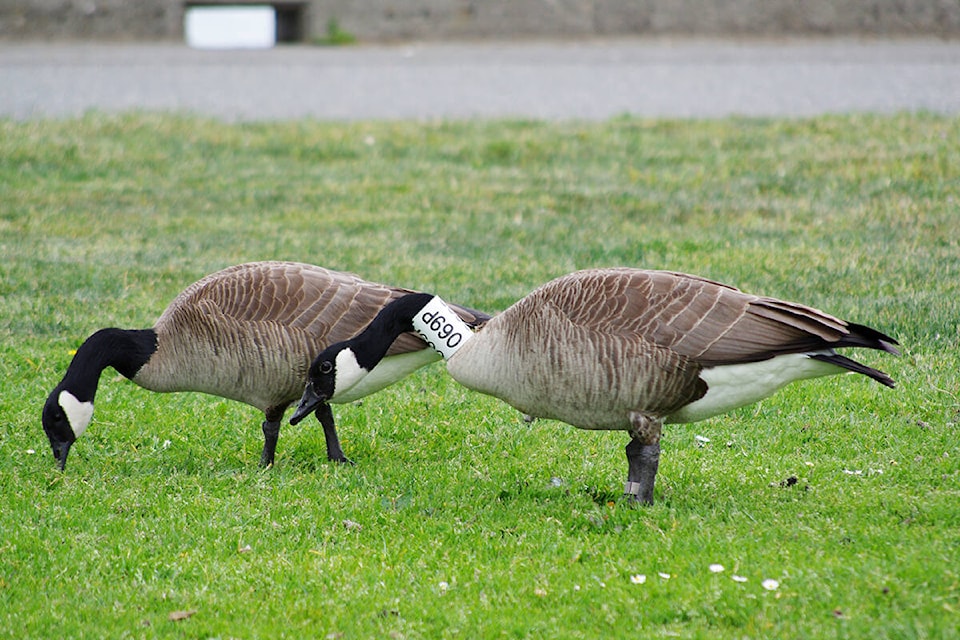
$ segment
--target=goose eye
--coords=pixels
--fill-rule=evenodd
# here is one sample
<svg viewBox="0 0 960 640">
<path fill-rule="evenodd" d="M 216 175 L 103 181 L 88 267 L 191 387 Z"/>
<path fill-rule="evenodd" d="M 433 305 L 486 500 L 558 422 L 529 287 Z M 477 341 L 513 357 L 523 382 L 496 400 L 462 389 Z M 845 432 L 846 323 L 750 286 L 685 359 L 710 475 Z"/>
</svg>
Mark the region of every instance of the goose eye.
<svg viewBox="0 0 960 640">
<path fill-rule="evenodd" d="M 320 364 L 319 369 L 321 374 L 330 374 L 333 370 L 333 364 L 329 361 L 325 361 Z"/>
</svg>

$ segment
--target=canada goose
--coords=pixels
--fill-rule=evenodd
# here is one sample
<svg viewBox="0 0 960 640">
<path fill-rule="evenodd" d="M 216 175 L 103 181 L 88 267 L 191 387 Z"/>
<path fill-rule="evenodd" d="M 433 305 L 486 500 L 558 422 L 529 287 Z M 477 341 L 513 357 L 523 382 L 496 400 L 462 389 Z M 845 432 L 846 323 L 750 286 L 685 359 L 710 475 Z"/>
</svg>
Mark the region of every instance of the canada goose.
<svg viewBox="0 0 960 640">
<path fill-rule="evenodd" d="M 895 340 L 871 328 L 847 322 L 807 306 L 744 293 L 735 288 L 695 276 L 669 272 L 614 268 L 575 272 L 545 284 L 485 324 L 475 335 L 439 299 L 427 294 L 409 295 L 387 305 L 361 335 L 323 350 L 310 366 L 309 383 L 293 418 L 297 419 L 327 401 L 335 401 L 365 379 L 397 335 L 415 328 L 445 356 L 449 373 L 464 386 L 502 399 L 526 415 L 560 420 L 583 429 L 626 430 L 632 438 L 627 446 L 628 474 L 625 493 L 640 502 L 652 504 L 662 424 L 698 421 L 763 399 L 791 381 L 853 371 L 893 388 L 894 382 L 888 375 L 834 352 L 839 347 L 865 347 L 897 354 Z"/>
<path fill-rule="evenodd" d="M 62 380 L 49 395 L 43 408 L 42 423 L 60 469 L 64 469 L 71 444 L 86 430 L 92 418 L 94 400 L 102 370 L 109 366 L 143 388 L 157 392 L 198 391 L 250 404 L 264 412 L 262 466 L 272 465 L 283 412 L 302 392 L 311 358 L 328 345 L 350 337 L 367 325 L 386 304 L 413 291 L 366 281 L 355 275 L 294 262 L 257 262 L 233 266 L 204 277 L 179 294 L 161 315 L 153 328 L 141 330 L 103 329 L 93 334 L 79 347 Z M 417 335 L 399 335 L 380 366 L 350 394 L 344 394 L 337 400 L 349 402 L 380 389 L 439 358 Z M 329 406 L 321 406 L 316 415 L 324 428 L 328 459 L 346 463 Z M 469 325 L 488 319 L 487 315 L 457 306 L 456 310 Z"/>
</svg>

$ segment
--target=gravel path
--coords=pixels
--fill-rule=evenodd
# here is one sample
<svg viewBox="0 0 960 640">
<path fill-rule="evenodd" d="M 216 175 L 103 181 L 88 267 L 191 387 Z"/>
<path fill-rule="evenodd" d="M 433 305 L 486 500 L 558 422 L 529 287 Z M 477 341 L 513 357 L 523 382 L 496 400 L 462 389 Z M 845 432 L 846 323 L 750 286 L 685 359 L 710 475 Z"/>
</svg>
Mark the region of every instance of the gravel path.
<svg viewBox="0 0 960 640">
<path fill-rule="evenodd" d="M 960 42 L 929 40 L 864 41 L 827 39 L 786 41 L 629 40 L 570 42 L 423 44 L 329 48 L 298 46 L 259 51 L 197 51 L 176 44 L 116 45 L 0 43 L 0 116 L 21 119 L 78 115 L 90 109 L 112 112 L 134 109 L 195 112 L 229 120 L 264 120 L 310 117 L 320 119 L 417 119 L 491 117 L 603 119 L 622 114 L 707 118 L 738 114 L 754 116 L 801 116 L 832 112 L 960 111 Z"/>
</svg>

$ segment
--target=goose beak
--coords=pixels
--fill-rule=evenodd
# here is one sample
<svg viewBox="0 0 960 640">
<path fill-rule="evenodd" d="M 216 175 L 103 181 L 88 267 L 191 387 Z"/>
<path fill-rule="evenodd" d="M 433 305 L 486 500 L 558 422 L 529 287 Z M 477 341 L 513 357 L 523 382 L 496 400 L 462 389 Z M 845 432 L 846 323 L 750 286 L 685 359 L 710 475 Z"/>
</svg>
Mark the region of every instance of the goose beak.
<svg viewBox="0 0 960 640">
<path fill-rule="evenodd" d="M 51 441 L 52 450 L 60 470 L 64 471 L 69 451 L 72 445 L 73 441 Z"/>
<path fill-rule="evenodd" d="M 321 404 L 326 401 L 315 393 L 311 385 L 307 384 L 301 399 L 293 415 L 290 420 L 290 425 L 296 425 L 316 409 Z"/>
</svg>

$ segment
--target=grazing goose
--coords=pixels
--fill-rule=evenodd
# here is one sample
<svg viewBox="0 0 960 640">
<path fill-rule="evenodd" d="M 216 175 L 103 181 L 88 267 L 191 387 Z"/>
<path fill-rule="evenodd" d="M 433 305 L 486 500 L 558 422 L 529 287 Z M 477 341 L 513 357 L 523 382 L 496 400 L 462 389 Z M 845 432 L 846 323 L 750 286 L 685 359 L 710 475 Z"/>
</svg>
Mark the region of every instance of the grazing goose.
<svg viewBox="0 0 960 640">
<path fill-rule="evenodd" d="M 895 340 L 871 328 L 847 322 L 807 306 L 744 293 L 732 287 L 686 274 L 621 268 L 578 271 L 545 284 L 485 324 L 476 334 L 457 320 L 440 299 L 427 294 L 409 295 L 387 305 L 365 331 L 352 339 L 326 348 L 310 365 L 309 383 L 293 418 L 298 419 L 328 401 L 335 402 L 365 380 L 398 334 L 415 329 L 447 359 L 447 371 L 464 386 L 502 399 L 526 415 L 560 420 L 583 429 L 626 430 L 632 438 L 627 446 L 628 474 L 625 493 L 641 502 L 651 504 L 659 457 L 662 425 L 698 421 L 761 400 L 792 381 L 846 372 L 861 373 L 891 388 L 895 385 L 889 375 L 836 353 L 836 347 L 865 347 L 897 354 Z"/>
<path fill-rule="evenodd" d="M 386 304 L 413 292 L 363 280 L 357 276 L 293 262 L 257 262 L 234 266 L 204 277 L 177 296 L 152 328 L 143 330 L 103 329 L 93 334 L 79 347 L 61 382 L 53 389 L 43 408 L 42 423 L 59 466 L 64 469 L 71 444 L 84 432 L 92 419 L 94 399 L 102 371 L 109 366 L 142 387 L 157 392 L 198 391 L 250 404 L 264 412 L 262 466 L 272 465 L 284 410 L 301 395 L 311 359 L 329 344 L 348 338 L 363 329 Z M 440 357 L 415 335 L 407 333 L 392 341 L 383 361 L 361 385 L 337 399 L 347 403 L 388 385 Z M 345 462 L 329 406 L 321 406 L 316 414 L 324 429 L 328 459 Z M 485 314 L 455 306 L 462 319 L 472 325 L 489 318 Z"/>
</svg>

